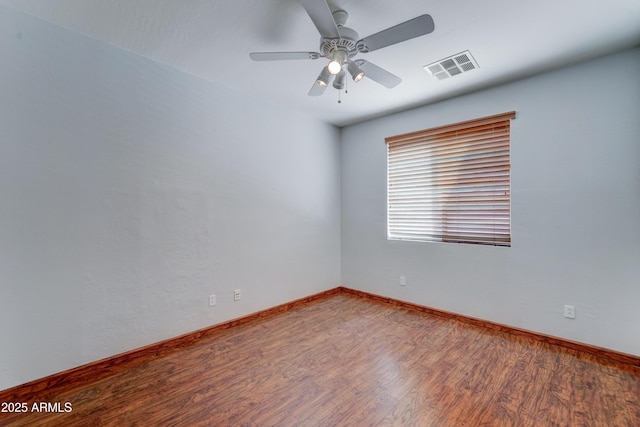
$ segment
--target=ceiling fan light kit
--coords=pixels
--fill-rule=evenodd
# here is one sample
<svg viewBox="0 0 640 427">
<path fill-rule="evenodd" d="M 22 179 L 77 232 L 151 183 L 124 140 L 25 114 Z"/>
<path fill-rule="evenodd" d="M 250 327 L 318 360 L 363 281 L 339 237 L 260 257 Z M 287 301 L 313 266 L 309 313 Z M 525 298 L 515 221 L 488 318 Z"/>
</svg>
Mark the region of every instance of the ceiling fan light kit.
<svg viewBox="0 0 640 427">
<path fill-rule="evenodd" d="M 318 84 L 325 87 L 329 84 L 329 80 L 330 80 L 332 76 L 329 70 L 328 66 L 324 67 L 317 79 L 316 82 Z"/>
<path fill-rule="evenodd" d="M 336 89 L 340 90 L 344 89 L 345 85 L 345 82 L 346 74 L 344 70 L 341 70 L 336 76 L 334 80 L 333 87 Z"/>
<path fill-rule="evenodd" d="M 392 88 L 398 85 L 401 81 L 399 77 L 380 67 L 362 59 L 352 60 L 358 53 L 366 53 L 430 33 L 434 30 L 434 22 L 430 15 L 422 15 L 369 36 L 361 39 L 356 31 L 345 26 L 349 16 L 347 12 L 343 10 L 331 11 L 325 0 L 299 0 L 319 32 L 321 37 L 319 48 L 320 52 L 256 52 L 250 53 L 250 58 L 255 61 L 294 60 L 314 60 L 321 57 L 329 59 L 329 63 L 324 67 L 308 94 L 310 96 L 318 96 L 323 94 L 332 76 L 335 76 L 333 86 L 340 91 L 345 87 L 346 69 L 356 83 L 366 77 L 388 88 Z"/>
<path fill-rule="evenodd" d="M 354 62 L 349 62 L 347 68 L 352 77 L 353 81 L 357 83 L 358 82 L 362 79 L 365 75 L 364 71 Z"/>
<path fill-rule="evenodd" d="M 336 75 L 341 72 L 348 55 L 346 51 L 342 49 L 334 49 L 330 54 L 331 60 L 328 65 L 328 69 L 330 73 Z"/>
</svg>

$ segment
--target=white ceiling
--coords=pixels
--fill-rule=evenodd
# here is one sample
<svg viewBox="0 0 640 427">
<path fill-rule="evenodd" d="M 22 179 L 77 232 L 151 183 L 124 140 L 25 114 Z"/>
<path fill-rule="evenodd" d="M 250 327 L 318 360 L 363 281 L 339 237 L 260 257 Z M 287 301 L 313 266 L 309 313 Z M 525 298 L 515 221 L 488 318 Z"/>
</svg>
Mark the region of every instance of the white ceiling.
<svg viewBox="0 0 640 427">
<path fill-rule="evenodd" d="M 240 92 L 263 98 L 340 126 L 411 107 L 425 104 L 640 44 L 640 0 L 487 0 L 483 1 L 467 0 L 329 0 L 330 9 L 344 9 L 351 15 L 346 25 L 356 30 L 364 37 L 422 14 L 429 13 L 435 21 L 435 31 L 428 35 L 359 56 L 400 76 L 404 81 L 394 89 L 387 89 L 368 79 L 349 85 L 349 92 L 338 105 L 338 92 L 330 86 L 322 97 L 308 97 L 308 92 L 327 60 L 302 61 L 252 62 L 248 54 L 253 51 L 317 51 L 319 42 L 317 30 L 297 0 L 0 0 L 2 4 L 176 68 Z M 421 66 L 469 49 L 481 68 L 439 82 L 429 75 Z"/>
</svg>

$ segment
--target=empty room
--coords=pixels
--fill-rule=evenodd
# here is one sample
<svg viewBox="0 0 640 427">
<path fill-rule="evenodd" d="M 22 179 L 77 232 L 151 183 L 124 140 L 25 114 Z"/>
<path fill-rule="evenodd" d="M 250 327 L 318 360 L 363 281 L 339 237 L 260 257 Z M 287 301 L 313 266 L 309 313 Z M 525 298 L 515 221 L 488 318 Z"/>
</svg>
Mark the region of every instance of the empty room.
<svg viewBox="0 0 640 427">
<path fill-rule="evenodd" d="M 640 426 L 640 1 L 567 1 L 269 0 L 0 0 L 0 426 Z"/>
</svg>

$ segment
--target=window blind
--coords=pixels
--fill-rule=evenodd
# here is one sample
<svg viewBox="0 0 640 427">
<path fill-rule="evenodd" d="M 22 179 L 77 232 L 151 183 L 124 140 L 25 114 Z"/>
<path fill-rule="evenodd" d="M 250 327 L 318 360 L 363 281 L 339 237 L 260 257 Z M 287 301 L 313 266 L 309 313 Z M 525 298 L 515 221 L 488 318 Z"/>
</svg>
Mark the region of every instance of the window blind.
<svg viewBox="0 0 640 427">
<path fill-rule="evenodd" d="M 515 118 L 515 111 L 497 115 L 386 138 L 388 154 L 388 238 L 392 240 L 433 241 L 511 246 L 510 215 L 510 120 Z"/>
</svg>

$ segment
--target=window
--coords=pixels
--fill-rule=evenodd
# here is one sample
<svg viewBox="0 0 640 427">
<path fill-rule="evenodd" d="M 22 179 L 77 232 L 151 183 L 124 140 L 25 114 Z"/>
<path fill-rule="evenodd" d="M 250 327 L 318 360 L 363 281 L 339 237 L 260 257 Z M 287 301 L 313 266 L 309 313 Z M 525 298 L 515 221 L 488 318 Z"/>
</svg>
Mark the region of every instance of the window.
<svg viewBox="0 0 640 427">
<path fill-rule="evenodd" d="M 511 246 L 510 220 L 510 120 L 515 118 L 515 111 L 502 114 L 386 138 L 388 153 L 388 240 L 430 241 L 482 244 L 501 246 Z"/>
</svg>

